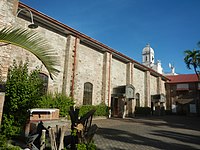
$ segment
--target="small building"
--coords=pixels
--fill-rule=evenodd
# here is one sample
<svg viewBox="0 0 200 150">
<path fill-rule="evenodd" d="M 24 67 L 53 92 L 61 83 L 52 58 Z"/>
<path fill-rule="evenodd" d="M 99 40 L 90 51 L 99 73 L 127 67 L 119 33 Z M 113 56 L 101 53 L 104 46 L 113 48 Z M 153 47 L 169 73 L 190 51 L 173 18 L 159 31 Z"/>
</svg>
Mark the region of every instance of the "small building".
<svg viewBox="0 0 200 150">
<path fill-rule="evenodd" d="M 195 114 L 199 114 L 200 110 L 200 83 L 198 79 L 196 74 L 179 74 L 181 75 L 176 75 L 166 76 L 171 80 L 167 82 L 166 83 L 166 93 L 167 97 L 166 104 L 167 109 L 172 111 L 172 113 L 184 115 Z"/>
</svg>

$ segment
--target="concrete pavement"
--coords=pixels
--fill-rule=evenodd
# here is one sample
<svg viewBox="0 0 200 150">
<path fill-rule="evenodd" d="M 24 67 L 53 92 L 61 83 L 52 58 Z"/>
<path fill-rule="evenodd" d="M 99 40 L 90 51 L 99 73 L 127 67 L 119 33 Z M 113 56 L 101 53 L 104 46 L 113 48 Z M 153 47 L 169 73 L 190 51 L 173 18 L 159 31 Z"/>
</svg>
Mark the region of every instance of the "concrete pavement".
<svg viewBox="0 0 200 150">
<path fill-rule="evenodd" d="M 97 132 L 94 137 L 95 142 L 99 150 L 156 150 L 160 149 L 165 150 L 195 150 L 200 149 L 200 117 L 175 116 L 163 116 L 159 117 L 151 116 L 149 117 L 143 117 L 127 118 L 123 119 L 119 118 L 107 119 L 93 120 L 93 124 L 97 124 L 99 128 Z"/>
</svg>

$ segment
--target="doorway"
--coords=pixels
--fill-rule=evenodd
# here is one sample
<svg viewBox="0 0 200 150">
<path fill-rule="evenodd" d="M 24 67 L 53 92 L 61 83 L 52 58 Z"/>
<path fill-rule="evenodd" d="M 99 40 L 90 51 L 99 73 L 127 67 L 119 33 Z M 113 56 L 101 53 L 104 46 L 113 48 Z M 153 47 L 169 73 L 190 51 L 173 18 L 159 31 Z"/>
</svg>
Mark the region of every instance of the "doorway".
<svg viewBox="0 0 200 150">
<path fill-rule="evenodd" d="M 114 117 L 118 117 L 119 111 L 119 103 L 118 98 L 111 97 L 111 116 Z"/>
</svg>

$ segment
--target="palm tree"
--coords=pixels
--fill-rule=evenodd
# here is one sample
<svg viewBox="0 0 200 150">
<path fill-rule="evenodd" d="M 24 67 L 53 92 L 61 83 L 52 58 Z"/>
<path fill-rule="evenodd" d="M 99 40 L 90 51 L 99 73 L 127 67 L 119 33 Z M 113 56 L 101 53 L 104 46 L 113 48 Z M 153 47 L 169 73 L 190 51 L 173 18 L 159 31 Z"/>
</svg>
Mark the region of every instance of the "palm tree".
<svg viewBox="0 0 200 150">
<path fill-rule="evenodd" d="M 11 28 L 13 27 L 6 28 L 6 27 L 0 30 L 0 43 L 4 43 L 6 44 L 1 44 L 0 46 L 2 46 L 10 44 L 18 46 L 30 52 L 36 56 L 44 65 L 48 71 L 49 73 L 51 78 L 56 77 L 60 70 L 56 69 L 56 66 L 58 66 L 58 60 L 55 52 L 48 46 L 47 41 L 42 38 L 36 33 L 32 31 L 27 29 L 17 28 Z"/>
<path fill-rule="evenodd" d="M 185 55 L 184 62 L 185 62 L 188 69 L 191 69 L 191 65 L 192 66 L 198 78 L 199 81 L 200 79 L 200 71 L 198 70 L 200 67 L 200 50 L 191 50 L 193 51 L 189 50 L 185 50 L 184 52 L 186 56 Z"/>
</svg>

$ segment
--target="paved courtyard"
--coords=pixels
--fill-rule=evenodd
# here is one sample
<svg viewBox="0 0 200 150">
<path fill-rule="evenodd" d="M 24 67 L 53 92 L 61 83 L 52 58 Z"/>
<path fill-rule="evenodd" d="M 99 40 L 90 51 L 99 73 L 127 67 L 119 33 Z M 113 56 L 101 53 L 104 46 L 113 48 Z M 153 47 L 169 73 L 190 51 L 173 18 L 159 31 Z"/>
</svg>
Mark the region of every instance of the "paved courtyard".
<svg viewBox="0 0 200 150">
<path fill-rule="evenodd" d="M 99 128 L 94 138 L 96 144 L 99 150 L 156 150 L 160 149 L 167 150 L 195 150 L 200 149 L 200 117 L 175 116 L 163 116 L 159 117 L 142 117 L 128 118 L 124 119 L 118 118 L 109 119 L 93 120 L 93 124 L 97 124 Z"/>
</svg>

